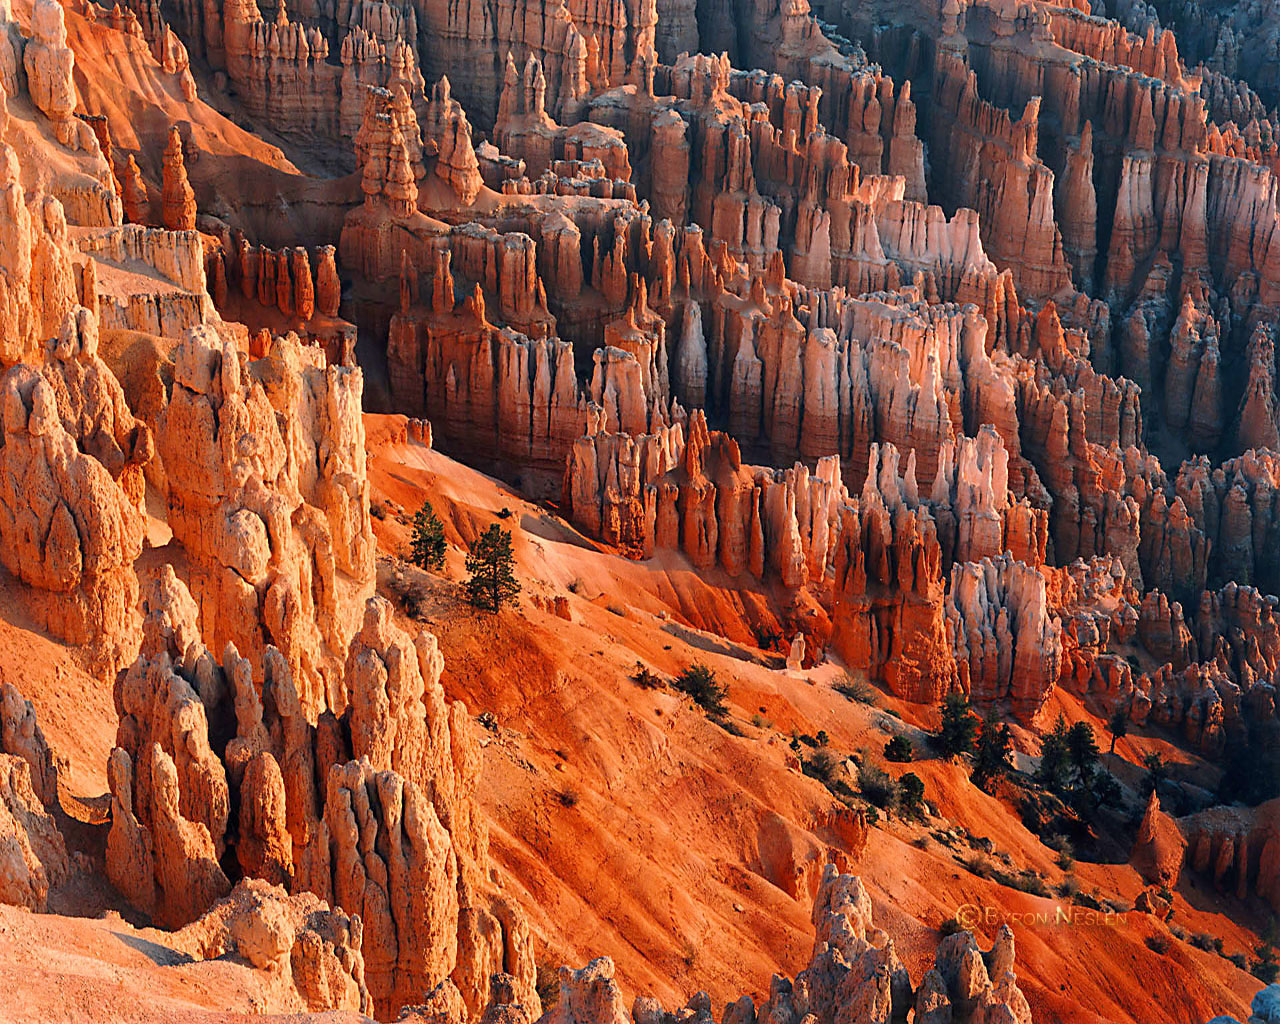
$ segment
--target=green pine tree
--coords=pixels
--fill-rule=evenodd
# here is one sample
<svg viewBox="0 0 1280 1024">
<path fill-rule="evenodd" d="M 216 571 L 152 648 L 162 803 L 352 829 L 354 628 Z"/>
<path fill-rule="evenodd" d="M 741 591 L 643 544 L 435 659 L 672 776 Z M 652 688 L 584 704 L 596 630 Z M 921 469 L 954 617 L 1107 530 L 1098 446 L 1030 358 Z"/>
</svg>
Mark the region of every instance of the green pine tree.
<svg viewBox="0 0 1280 1024">
<path fill-rule="evenodd" d="M 1147 794 L 1158 790 L 1160 785 L 1168 778 L 1168 768 L 1158 752 L 1153 752 L 1146 755 L 1143 760 L 1143 765 L 1146 770 L 1146 775 L 1143 781 L 1143 791 Z"/>
<path fill-rule="evenodd" d="M 922 819 L 925 815 L 924 797 L 925 789 L 923 782 L 915 773 L 906 773 L 898 780 L 899 790 L 899 802 L 901 813 L 909 819 Z"/>
<path fill-rule="evenodd" d="M 980 788 L 985 790 L 991 780 L 1008 772 L 1011 767 L 1012 735 L 1008 725 L 997 723 L 994 717 L 989 716 L 983 722 L 977 743 L 971 780 Z"/>
<path fill-rule="evenodd" d="M 1072 769 L 1067 737 L 1068 729 L 1064 716 L 1060 714 L 1052 731 L 1043 737 L 1041 744 L 1041 762 L 1035 774 L 1035 779 L 1058 796 L 1065 797 L 1070 791 L 1072 780 Z"/>
<path fill-rule="evenodd" d="M 1128 715 L 1125 707 L 1116 707 L 1108 718 L 1108 728 L 1111 738 L 1109 753 L 1114 754 L 1117 741 L 1127 735 L 1127 729 Z"/>
<path fill-rule="evenodd" d="M 1092 727 L 1088 722 L 1078 721 L 1069 728 L 1067 735 L 1067 743 L 1070 759 L 1076 773 L 1079 785 L 1087 786 L 1097 766 L 1100 754 Z"/>
<path fill-rule="evenodd" d="M 447 546 L 443 524 L 429 502 L 425 502 L 415 515 L 413 521 L 411 541 L 411 561 L 422 569 L 440 570 L 444 565 Z"/>
<path fill-rule="evenodd" d="M 502 530 L 495 522 L 474 542 L 466 559 L 466 569 L 471 574 L 465 585 L 470 601 L 474 606 L 495 613 L 505 604 L 514 603 L 521 588 L 514 575 L 514 558 L 510 531 Z"/>
<path fill-rule="evenodd" d="M 978 728 L 979 720 L 972 710 L 967 697 L 959 693 L 949 693 L 941 706 L 941 728 L 935 739 L 936 745 L 945 756 L 954 756 L 969 753 L 973 748 Z"/>
</svg>

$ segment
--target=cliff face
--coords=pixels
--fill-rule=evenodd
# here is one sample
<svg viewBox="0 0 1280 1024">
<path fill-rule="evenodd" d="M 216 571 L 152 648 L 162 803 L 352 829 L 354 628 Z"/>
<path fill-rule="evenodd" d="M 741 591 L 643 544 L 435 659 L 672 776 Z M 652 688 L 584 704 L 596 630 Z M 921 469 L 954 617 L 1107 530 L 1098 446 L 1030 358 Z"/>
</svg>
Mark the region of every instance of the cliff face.
<svg viewBox="0 0 1280 1024">
<path fill-rule="evenodd" d="M 363 425 L 360 419 L 361 373 L 356 368 L 324 367 L 322 354 L 285 338 L 273 354 L 255 363 L 205 327 L 190 330 L 175 351 L 173 389 L 158 428 L 157 445 L 166 465 L 170 527 L 192 563 L 192 579 L 204 627 L 218 645 L 234 642 L 259 664 L 266 644 L 278 645 L 296 673 L 308 714 L 341 705 L 337 668 L 354 624 L 353 605 L 373 581 L 373 552 L 364 469 Z"/>
<path fill-rule="evenodd" d="M 73 644 L 92 646 L 103 672 L 114 672 L 136 640 L 137 579 L 132 566 L 142 547 L 143 526 L 138 494 L 131 498 L 99 460 L 82 449 L 60 420 L 55 388 L 30 366 L 19 366 L 5 376 L 3 416 L 4 447 L 0 450 L 0 475 L 4 479 L 0 519 L 0 552 L 8 569 L 27 585 L 24 594 L 33 617 L 52 632 Z"/>
<path fill-rule="evenodd" d="M 659 547 L 682 550 L 696 567 L 720 566 L 732 577 L 748 572 L 757 578 L 776 575 L 785 587 L 796 588 L 828 578 L 839 504 L 848 497 L 840 481 L 838 459 L 821 459 L 812 475 L 803 462 L 783 471 L 744 466 L 737 444 L 723 433 L 708 431 L 705 416 L 699 411 L 685 424 L 677 422 L 656 434 L 594 433 L 577 440 L 566 462 L 564 503 L 572 520 L 592 534 L 647 558 Z"/>
<path fill-rule="evenodd" d="M 1267 458 L 1276 443 L 1274 193 L 1275 128 L 1253 86 L 1231 81 L 1231 38 L 1203 71 L 1190 72 L 1173 31 L 1130 32 L 1112 21 L 1040 5 L 865 5 L 816 18 L 806 5 L 618 4 L 262 10 L 250 2 L 209 9 L 179 4 L 172 29 L 150 8 L 119 16 L 180 79 L 190 51 L 211 62 L 253 117 L 338 146 L 358 174 L 361 203 L 347 212 L 337 246 L 266 248 L 195 204 L 185 167 L 201 157 L 190 132 L 173 132 L 160 174 L 167 233 L 111 225 L 78 246 L 119 262 L 139 252 L 199 300 L 158 300 L 145 316 L 171 336 L 218 311 L 255 320 L 252 355 L 290 363 L 292 349 L 264 337 L 282 322 L 322 348 L 342 383 L 353 357 L 355 308 L 386 338 L 388 403 L 431 422 L 441 447 L 566 501 L 571 518 L 590 533 L 641 555 L 676 548 L 697 567 L 773 579 L 840 608 L 836 553 L 865 547 L 867 526 L 929 553 L 904 590 L 891 573 L 846 593 L 901 609 L 907 593 L 920 598 L 928 648 L 948 651 L 924 701 L 952 685 L 1031 715 L 1060 673 L 1050 612 L 1029 611 L 1026 632 L 1047 648 L 1044 664 L 986 666 L 974 644 L 1019 645 L 1016 608 L 1041 606 L 1033 576 L 1113 558 L 1138 596 L 1184 609 L 1181 629 L 1200 630 L 1201 591 L 1233 582 L 1275 590 L 1265 546 L 1275 519 Z M 334 705 L 335 668 L 355 624 L 344 592 L 371 579 L 359 503 L 358 437 L 349 417 L 306 428 L 342 454 L 309 494 L 275 450 L 294 442 L 263 424 L 293 396 L 289 386 L 252 399 L 254 371 L 241 369 L 239 389 L 252 425 L 240 439 L 271 451 L 252 499 L 227 482 L 171 490 L 181 543 L 196 553 L 201 606 L 244 608 L 212 628 L 254 653 L 273 640 L 288 656 L 311 708 Z M 85 291 L 65 267 L 56 210 L 24 222 L 16 186 L 15 232 L 51 238 L 18 289 L 14 317 L 34 323 L 26 293 L 44 295 L 57 318 Z M 268 538 L 250 567 L 201 535 L 213 507 Z M 865 609 L 846 617 L 873 678 L 896 672 L 891 621 L 872 636 Z M 1077 678 L 1123 675 L 1106 643 L 1063 641 Z M 137 176 L 119 159 L 100 184 L 144 217 Z M 161 447 L 150 478 L 189 440 L 151 416 Z M 104 326 L 141 317 L 108 290 L 98 302 Z M 199 260 L 185 231 L 198 220 L 221 239 Z M 62 52 L 52 14 L 28 56 Z M 321 366 L 307 356 L 298 373 L 316 390 Z M 1155 624 L 1145 634 L 1163 655 L 1172 642 Z M 205 393 L 220 439 L 222 399 Z M 95 121 L 89 153 L 111 133 Z"/>
<path fill-rule="evenodd" d="M 1215 471 L 1213 458 L 1273 443 L 1275 355 L 1264 319 L 1271 308 L 1268 128 L 1218 124 L 1182 63 L 1172 34 L 1133 35 L 1107 23 L 1033 5 L 1020 17 L 988 5 L 912 15 L 912 46 L 870 33 L 881 71 L 835 51 L 803 4 L 771 14 L 750 9 L 730 46 L 723 13 L 670 10 L 649 48 L 649 15 L 628 36 L 584 32 L 571 10 L 562 47 L 551 38 L 488 75 L 487 64 L 431 86 L 430 99 L 375 94 L 355 143 L 366 199 L 344 228 L 343 263 L 387 298 L 389 378 L 396 407 L 434 420 L 441 444 L 549 494 L 558 475 L 573 519 L 594 535 L 644 556 L 660 548 L 682 549 L 694 564 L 826 590 L 844 527 L 895 534 L 900 502 L 913 512 L 901 558 L 933 536 L 940 557 L 902 589 L 887 571 L 882 599 L 901 610 L 904 592 L 920 598 L 928 648 L 948 651 L 929 686 L 898 685 L 928 701 L 952 685 L 1032 717 L 1063 670 L 1053 626 L 1033 578 L 1045 567 L 1115 557 L 1133 586 L 1197 608 L 1200 589 L 1256 570 L 1248 548 L 1272 520 L 1232 462 Z M 865 609 L 837 620 L 862 623 L 857 641 L 834 638 L 878 679 L 897 671 L 891 619 L 873 635 Z M 1028 606 L 1025 634 L 1046 649 L 1041 663 L 986 662 L 974 646 L 1017 647 L 1022 606 Z M 494 145 L 474 147 L 468 115 L 486 119 L 494 97 Z M 725 37 L 726 56 L 672 53 L 675 44 Z M 849 486 L 857 516 L 841 516 L 842 497 L 813 497 L 816 482 Z M 870 4 L 847 26 L 860 36 L 894 17 Z M 892 448 L 901 484 L 886 485 L 879 453 Z M 1232 540 L 1220 578 L 1213 557 L 1224 524 Z M 781 41 L 767 56 L 752 42 L 765 30 Z M 860 489 L 874 480 L 885 514 Z M 744 52 L 762 69 L 735 68 Z M 1259 227 L 1246 242 L 1241 218 Z"/>
</svg>

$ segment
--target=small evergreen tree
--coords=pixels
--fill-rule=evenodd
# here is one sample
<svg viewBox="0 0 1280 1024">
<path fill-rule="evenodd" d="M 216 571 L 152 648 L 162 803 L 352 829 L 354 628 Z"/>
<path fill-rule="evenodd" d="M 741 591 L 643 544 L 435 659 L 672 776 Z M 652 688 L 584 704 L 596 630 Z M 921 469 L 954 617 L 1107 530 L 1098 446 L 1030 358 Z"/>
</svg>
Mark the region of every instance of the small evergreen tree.
<svg viewBox="0 0 1280 1024">
<path fill-rule="evenodd" d="M 514 559 L 510 532 L 502 530 L 495 522 L 472 545 L 466 560 L 466 569 L 471 574 L 465 585 L 469 599 L 473 606 L 495 613 L 505 604 L 514 603 L 521 588 L 514 575 Z"/>
<path fill-rule="evenodd" d="M 442 522 L 434 512 L 430 502 L 424 502 L 413 518 L 411 542 L 411 561 L 420 568 L 438 571 L 443 568 L 447 546 Z"/>
<path fill-rule="evenodd" d="M 973 748 L 980 720 L 972 711 L 967 697 L 958 693 L 949 693 L 941 706 L 941 728 L 935 738 L 936 744 L 942 753 L 948 757 L 969 753 Z"/>
<path fill-rule="evenodd" d="M 983 722 L 976 749 L 974 767 L 971 778 L 975 785 L 985 790 L 991 781 L 998 776 L 1004 775 L 1011 768 L 1012 734 L 1008 725 L 997 722 L 993 716 L 989 716 Z"/>
<path fill-rule="evenodd" d="M 1144 779 L 1143 786 L 1144 793 L 1149 794 L 1157 790 L 1162 782 L 1168 777 L 1168 768 L 1158 753 L 1153 752 L 1146 755 L 1143 760 L 1143 765 L 1147 773 Z"/>
<path fill-rule="evenodd" d="M 1117 741 L 1127 735 L 1127 723 L 1128 719 L 1127 710 L 1123 707 L 1117 707 L 1110 715 L 1108 721 L 1108 727 L 1111 737 L 1109 749 L 1109 754 L 1114 754 Z"/>
<path fill-rule="evenodd" d="M 1072 724 L 1067 733 L 1067 743 L 1071 764 L 1076 774 L 1079 785 L 1087 786 L 1097 766 L 1100 754 L 1091 725 L 1083 720 Z"/>
<path fill-rule="evenodd" d="M 1118 806 L 1124 792 L 1115 776 L 1110 771 L 1100 770 L 1095 773 L 1093 780 L 1092 793 L 1094 802 L 1100 807 L 1109 805 Z"/>
<path fill-rule="evenodd" d="M 1092 726 L 1088 722 L 1080 721 L 1069 726 L 1060 714 L 1053 729 L 1041 742 L 1041 763 L 1035 774 L 1036 780 L 1072 806 L 1081 815 L 1090 815 L 1100 806 L 1117 803 L 1121 794 L 1119 783 L 1110 773 L 1102 769 L 1100 761 L 1101 755 Z"/>
<path fill-rule="evenodd" d="M 727 715 L 728 709 L 724 702 L 728 688 L 717 680 L 713 670 L 701 663 L 694 663 L 677 675 L 673 682 L 675 688 L 691 697 L 698 706 L 713 717 L 721 717 Z"/>
<path fill-rule="evenodd" d="M 884 749 L 884 755 L 887 760 L 894 762 L 909 762 L 913 760 L 913 747 L 910 739 L 902 735 L 895 735 L 887 743 Z"/>
<path fill-rule="evenodd" d="M 925 789 L 923 781 L 914 773 L 909 772 L 902 775 L 898 782 L 899 790 L 899 808 L 904 817 L 920 819 L 924 817 L 924 797 Z"/>
<path fill-rule="evenodd" d="M 1085 722 L 1074 722 L 1066 731 L 1066 740 L 1068 767 L 1068 790 L 1075 792 L 1088 788 L 1099 754 L 1092 728 Z"/>
<path fill-rule="evenodd" d="M 1250 972 L 1265 984 L 1270 984 L 1276 981 L 1277 977 L 1280 973 L 1275 946 L 1277 935 L 1277 926 L 1276 919 L 1273 915 L 1269 920 L 1261 936 L 1261 944 L 1255 949 L 1256 959 L 1249 966 Z"/>
<path fill-rule="evenodd" d="M 1112 777 L 1100 768 L 1100 750 L 1097 745 L 1092 727 L 1089 723 L 1080 720 L 1071 726 L 1067 734 L 1067 744 L 1073 776 L 1071 786 L 1074 805 L 1079 813 L 1087 814 L 1113 797 L 1111 789 Z"/>
<path fill-rule="evenodd" d="M 1035 774 L 1035 779 L 1056 795 L 1064 796 L 1070 788 L 1072 774 L 1070 752 L 1067 739 L 1068 727 L 1064 718 L 1060 713 L 1053 728 L 1041 741 L 1041 762 Z"/>
</svg>

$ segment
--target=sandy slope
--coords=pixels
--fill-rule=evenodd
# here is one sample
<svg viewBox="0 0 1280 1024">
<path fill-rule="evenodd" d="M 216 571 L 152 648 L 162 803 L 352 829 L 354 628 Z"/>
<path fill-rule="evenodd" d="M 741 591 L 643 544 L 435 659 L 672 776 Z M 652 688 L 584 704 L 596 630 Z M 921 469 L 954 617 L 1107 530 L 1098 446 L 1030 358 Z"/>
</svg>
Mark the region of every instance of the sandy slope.
<svg viewBox="0 0 1280 1024">
<path fill-rule="evenodd" d="M 40 726 L 70 772 L 62 771 L 61 780 L 69 791 L 80 794 L 100 794 L 106 790 L 106 759 L 114 743 L 116 716 L 110 689 L 86 672 L 73 651 L 34 629 L 16 594 L 17 582 L 0 569 L 0 680 L 14 685 L 35 705 Z"/>
<path fill-rule="evenodd" d="M 195 962 L 168 944 L 166 934 L 149 929 L 135 929 L 115 915 L 94 919 L 32 914 L 0 903 L 0 1020 L 5 1024 L 32 1024 L 56 1021 L 60 1024 L 157 1024 L 180 1021 L 195 1024 L 222 1024 L 234 1021 L 284 1021 L 289 1018 L 270 1015 L 269 978 L 234 958 Z M 307 1019 L 347 1024 L 363 1018 L 350 1014 L 331 1014 Z"/>
<path fill-rule="evenodd" d="M 877 916 L 917 981 L 931 959 L 939 925 L 964 905 L 982 908 L 977 930 L 988 940 L 1003 921 L 1013 922 L 1020 977 L 1039 1024 L 1164 1021 L 1199 1024 L 1223 1010 L 1242 1015 L 1258 983 L 1219 957 L 1174 939 L 1163 956 L 1144 943 L 1166 927 L 1135 911 L 1103 924 L 1060 920 L 1058 898 L 1042 899 L 976 876 L 961 863 L 975 853 L 962 839 L 951 849 L 935 837 L 949 828 L 991 840 L 991 862 L 1034 870 L 1055 886 L 1065 874 L 1007 804 L 973 789 L 962 766 L 933 760 L 885 766 L 893 775 L 915 770 L 941 815 L 925 825 L 881 821 L 858 859 L 821 822 L 837 802 L 823 786 L 797 771 L 790 733 L 827 731 L 834 751 L 877 757 L 890 732 L 928 723 L 932 712 L 881 698 L 879 708 L 852 703 L 831 688 L 837 665 L 794 674 L 768 666 L 779 659 L 698 630 L 716 623 L 748 636 L 747 616 L 777 615 L 767 589 L 732 595 L 701 582 L 677 555 L 639 564 L 600 550 L 548 512 L 437 452 L 396 442 L 397 421 L 367 416 L 383 590 L 419 593 L 420 618 L 442 639 L 448 694 L 493 717 L 484 732 L 483 798 L 496 863 L 529 912 L 541 964 L 580 963 L 603 952 L 615 957 L 626 999 L 650 992 L 672 1005 L 705 988 L 718 1004 L 745 992 L 762 995 L 774 970 L 792 974 L 807 961 L 811 939 L 808 889 L 822 860 L 833 859 L 869 880 Z M 4 907 L 0 912 L 0 986 L 23 991 L 24 1016 L 0 1010 L 0 1020 L 201 1020 L 273 1008 L 250 971 L 228 962 L 184 966 L 162 950 L 163 934 L 136 932 L 115 914 L 95 920 L 29 915 Z M 69 764 L 64 799 L 77 817 L 101 820 L 102 769 L 116 724 L 109 687 L 83 673 L 74 654 L 31 629 L 7 580 L 0 588 L 0 677 L 14 680 L 36 704 L 45 733 Z M 462 545 L 495 520 L 513 529 L 523 591 L 520 609 L 489 617 L 471 610 L 461 598 Z M 700 659 L 726 681 L 738 737 L 715 725 L 678 693 L 641 689 L 630 678 L 638 659 L 667 676 Z M 393 557 L 404 550 L 409 516 L 426 496 L 445 521 L 452 550 L 440 577 L 405 569 Z M 1229 920 L 1214 896 L 1188 887 L 1178 896 L 1175 924 L 1224 937 L 1228 952 L 1247 949 L 1251 936 Z M 1132 904 L 1142 884 L 1129 866 L 1080 863 L 1072 870 L 1082 889 Z M 60 911 L 98 915 L 113 899 L 82 872 L 52 903 Z M 78 826 L 74 839 L 91 858 L 100 856 L 101 828 Z M 539 606 L 549 595 L 567 596 L 572 623 Z M 143 988 L 152 994 L 143 1013 L 133 1004 Z M 1061 698 L 1069 717 L 1086 714 L 1075 702 Z"/>
<path fill-rule="evenodd" d="M 443 639 L 449 693 L 496 717 L 498 728 L 486 749 L 486 794 L 496 851 L 517 890 L 528 892 L 548 960 L 579 962 L 600 951 L 616 957 L 627 996 L 651 992 L 671 1002 L 704 987 L 719 1001 L 765 990 L 775 967 L 792 973 L 808 958 L 807 892 L 788 895 L 777 883 L 807 857 L 839 856 L 839 845 L 826 846 L 815 817 L 834 803 L 823 787 L 796 771 L 787 744 L 791 730 L 828 732 L 837 751 L 879 753 L 891 730 L 905 728 L 884 713 L 849 702 L 831 689 L 835 665 L 796 675 L 692 646 L 675 634 L 674 621 L 710 624 L 731 618 L 735 597 L 696 584 L 682 559 L 669 553 L 643 564 L 600 551 L 557 520 L 480 474 L 420 447 L 378 443 L 379 422 L 370 416 L 371 480 L 378 499 L 411 512 L 428 496 L 455 544 L 468 541 L 508 508 L 525 592 L 567 594 L 574 621 L 567 623 L 523 600 L 520 612 L 485 617 L 461 606 L 457 585 L 437 580 L 424 584 L 427 623 Z M 954 852 L 923 834 L 950 823 L 989 840 L 1017 869 L 1030 868 L 1056 886 L 1066 875 L 1008 805 L 973 788 L 961 766 L 930 760 L 887 769 L 919 773 L 943 818 L 924 827 L 894 822 L 873 830 L 864 856 L 848 865 L 870 881 L 878 915 L 917 980 L 938 938 L 934 928 L 964 905 L 982 906 L 988 940 L 1005 920 L 1014 921 L 1020 978 L 1039 1021 L 1203 1021 L 1224 1010 L 1242 1015 L 1259 982 L 1217 956 L 1174 939 L 1162 957 L 1144 942 L 1165 927 L 1134 911 L 1101 925 L 1057 915 L 1070 901 L 1036 897 L 976 876 L 958 862 L 974 852 L 963 844 Z M 672 693 L 640 690 L 629 677 L 637 658 L 669 675 L 698 658 L 730 684 L 730 702 L 745 737 L 730 736 Z M 1250 949 L 1251 936 L 1191 887 L 1178 896 L 1175 923 L 1186 930 L 1223 936 L 1228 952 Z M 1072 870 L 1083 889 L 1132 904 L 1143 883 L 1129 866 L 1078 863 Z M 390 514 L 376 525 L 384 550 L 404 551 L 406 528 Z M 932 711 L 880 702 L 917 722 L 929 722 Z M 1085 717 L 1077 701 L 1065 695 L 1050 712 Z M 461 551 L 451 551 L 445 576 L 461 580 Z M 1151 742 L 1135 736 L 1119 749 L 1137 754 Z M 773 728 L 749 725 L 758 712 Z"/>
</svg>

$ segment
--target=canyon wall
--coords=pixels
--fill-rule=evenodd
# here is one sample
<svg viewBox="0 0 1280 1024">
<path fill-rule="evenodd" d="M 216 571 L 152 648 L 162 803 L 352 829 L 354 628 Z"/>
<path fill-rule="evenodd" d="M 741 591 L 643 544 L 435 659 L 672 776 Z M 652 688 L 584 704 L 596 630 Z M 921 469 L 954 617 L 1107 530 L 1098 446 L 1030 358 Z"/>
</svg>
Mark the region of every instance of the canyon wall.
<svg viewBox="0 0 1280 1024">
<path fill-rule="evenodd" d="M 1059 679 L 1118 673 L 1108 639 L 1075 641 L 1080 610 L 1057 604 L 1053 572 L 1117 564 L 1136 592 L 1178 604 L 1197 629 L 1201 592 L 1233 579 L 1275 590 L 1256 553 L 1274 521 L 1268 464 L 1277 426 L 1270 247 L 1276 219 L 1264 130 L 1218 122 L 1185 67 L 1169 32 L 1145 38 L 1032 4 L 1023 17 L 980 3 L 953 10 L 860 5 L 845 28 L 868 39 L 877 68 L 836 50 L 802 4 L 769 18 L 754 9 L 722 57 L 671 49 L 695 35 L 682 12 L 617 75 L 600 37 L 568 33 L 571 71 L 538 48 L 504 60 L 491 81 L 440 80 L 417 101 L 372 91 L 355 145 L 366 201 L 348 215 L 340 255 L 362 286 L 385 297 L 389 384 L 396 409 L 432 420 L 441 447 L 563 501 L 568 517 L 589 533 L 642 558 L 661 548 L 682 550 L 695 566 L 813 589 L 833 606 L 832 649 L 896 693 L 931 702 L 952 687 L 1031 719 Z M 1180 729 L 1196 732 L 1187 703 L 1151 698 Z M 476 146 L 470 116 L 486 125 L 494 102 L 493 141 Z M 767 55 L 749 41 L 766 21 L 779 44 Z M 1145 691 L 1161 691 L 1161 665 L 1142 664 Z M 718 32 L 712 15 L 695 18 L 700 43 Z M 876 36 L 873 24 L 910 26 Z M 734 67 L 750 51 L 759 68 Z M 906 635 L 924 646 L 903 656 Z"/>
<path fill-rule="evenodd" d="M 232 641 L 261 667 L 265 646 L 276 644 L 290 663 L 309 715 L 342 705 L 339 683 L 342 654 L 355 625 L 355 609 L 373 582 L 373 542 L 368 506 L 361 400 L 363 381 L 359 368 L 325 366 L 322 352 L 286 338 L 263 360 L 253 361 L 206 326 L 190 329 L 174 352 L 173 388 L 157 428 L 157 446 L 166 466 L 169 525 L 189 560 L 191 584 L 201 610 L 203 629 L 218 647 Z"/>
</svg>

